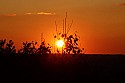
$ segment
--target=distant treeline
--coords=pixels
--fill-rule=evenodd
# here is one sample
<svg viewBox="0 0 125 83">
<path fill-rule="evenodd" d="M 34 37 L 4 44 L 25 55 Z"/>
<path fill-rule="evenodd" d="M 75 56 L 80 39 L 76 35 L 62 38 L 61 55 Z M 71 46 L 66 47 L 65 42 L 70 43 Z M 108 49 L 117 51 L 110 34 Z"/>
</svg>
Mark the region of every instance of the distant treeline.
<svg viewBox="0 0 125 83">
<path fill-rule="evenodd" d="M 50 54 L 51 52 L 51 46 L 48 44 L 46 47 L 45 42 L 41 42 L 43 43 L 37 48 L 36 49 L 37 42 L 31 41 L 33 42 L 26 42 L 28 41 L 24 42 L 23 43 L 23 47 L 21 49 L 17 50 L 16 49 L 13 41 L 11 40 L 8 41 L 10 42 L 6 42 L 6 39 L 2 40 L 0 40 L 0 54 L 13 54 L 17 53 L 24 54 Z"/>
<path fill-rule="evenodd" d="M 13 40 L 9 40 L 9 42 L 6 41 L 6 39 L 1 39 L 0 42 L 0 54 L 4 54 L 2 55 L 7 54 L 13 54 L 17 53 L 22 54 L 51 54 L 52 52 L 51 53 L 52 48 L 53 47 L 49 45 L 51 44 L 47 44 L 46 46 L 45 41 L 41 42 L 41 43 L 38 48 L 38 43 L 33 41 L 31 42 L 26 42 L 28 41 L 24 42 L 23 43 L 22 48 L 18 50 L 16 49 L 14 44 Z M 63 49 L 63 53 L 66 54 L 72 54 L 70 53 L 75 54 L 79 54 L 83 52 L 81 51 L 85 49 L 84 48 L 82 49 L 79 48 L 78 45 L 77 41 L 80 40 L 75 36 L 74 38 L 73 35 L 70 35 L 69 38 L 68 36 L 66 40 L 68 40 L 64 42 L 65 44 L 65 48 Z M 58 49 L 57 52 L 58 53 L 59 53 Z"/>
</svg>

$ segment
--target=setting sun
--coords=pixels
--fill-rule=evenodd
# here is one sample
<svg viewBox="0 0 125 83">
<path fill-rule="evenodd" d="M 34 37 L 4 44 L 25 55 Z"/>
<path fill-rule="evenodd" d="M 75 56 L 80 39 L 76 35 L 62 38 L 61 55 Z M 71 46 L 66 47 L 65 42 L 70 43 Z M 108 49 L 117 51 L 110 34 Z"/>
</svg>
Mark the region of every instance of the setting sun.
<svg viewBox="0 0 125 83">
<path fill-rule="evenodd" d="M 63 47 L 64 43 L 64 41 L 62 40 L 58 40 L 56 43 L 57 47 Z"/>
</svg>

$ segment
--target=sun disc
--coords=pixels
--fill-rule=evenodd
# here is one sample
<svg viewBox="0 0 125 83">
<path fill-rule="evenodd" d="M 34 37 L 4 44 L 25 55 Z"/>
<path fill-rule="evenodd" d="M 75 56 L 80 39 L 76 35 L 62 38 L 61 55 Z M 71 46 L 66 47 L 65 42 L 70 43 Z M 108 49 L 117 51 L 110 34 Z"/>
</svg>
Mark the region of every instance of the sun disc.
<svg viewBox="0 0 125 83">
<path fill-rule="evenodd" d="M 64 43 L 64 41 L 62 40 L 58 40 L 56 43 L 57 47 L 63 47 Z"/>
</svg>

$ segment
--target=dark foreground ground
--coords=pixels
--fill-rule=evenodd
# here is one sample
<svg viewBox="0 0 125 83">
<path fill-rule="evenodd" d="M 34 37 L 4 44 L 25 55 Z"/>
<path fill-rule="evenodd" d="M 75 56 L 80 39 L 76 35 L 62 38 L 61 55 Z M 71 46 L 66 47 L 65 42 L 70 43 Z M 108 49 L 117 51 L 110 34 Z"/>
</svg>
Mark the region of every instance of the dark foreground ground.
<svg viewBox="0 0 125 83">
<path fill-rule="evenodd" d="M 120 83 L 125 81 L 125 55 L 98 55 L 95 54 L 91 55 L 55 55 L 21 55 L 17 54 L 15 55 L 10 55 L 0 56 L 0 83 L 93 83 L 91 82 L 98 83 L 111 83 L 115 82 Z"/>
</svg>

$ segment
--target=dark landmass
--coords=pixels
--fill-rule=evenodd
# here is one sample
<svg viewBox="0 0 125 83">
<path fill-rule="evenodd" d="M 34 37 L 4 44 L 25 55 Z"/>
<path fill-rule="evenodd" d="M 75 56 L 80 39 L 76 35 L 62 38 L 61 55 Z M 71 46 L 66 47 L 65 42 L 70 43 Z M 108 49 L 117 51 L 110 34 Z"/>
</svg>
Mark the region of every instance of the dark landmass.
<svg viewBox="0 0 125 83">
<path fill-rule="evenodd" d="M 42 83 L 42 82 L 45 83 L 89 83 L 93 82 L 106 83 L 116 82 L 120 83 L 124 81 L 125 69 L 125 55 L 119 55 L 121 54 L 113 55 L 94 54 L 74 55 L 63 55 L 59 54 L 43 55 L 28 55 L 16 54 L 14 55 L 0 55 L 0 83 Z"/>
</svg>

